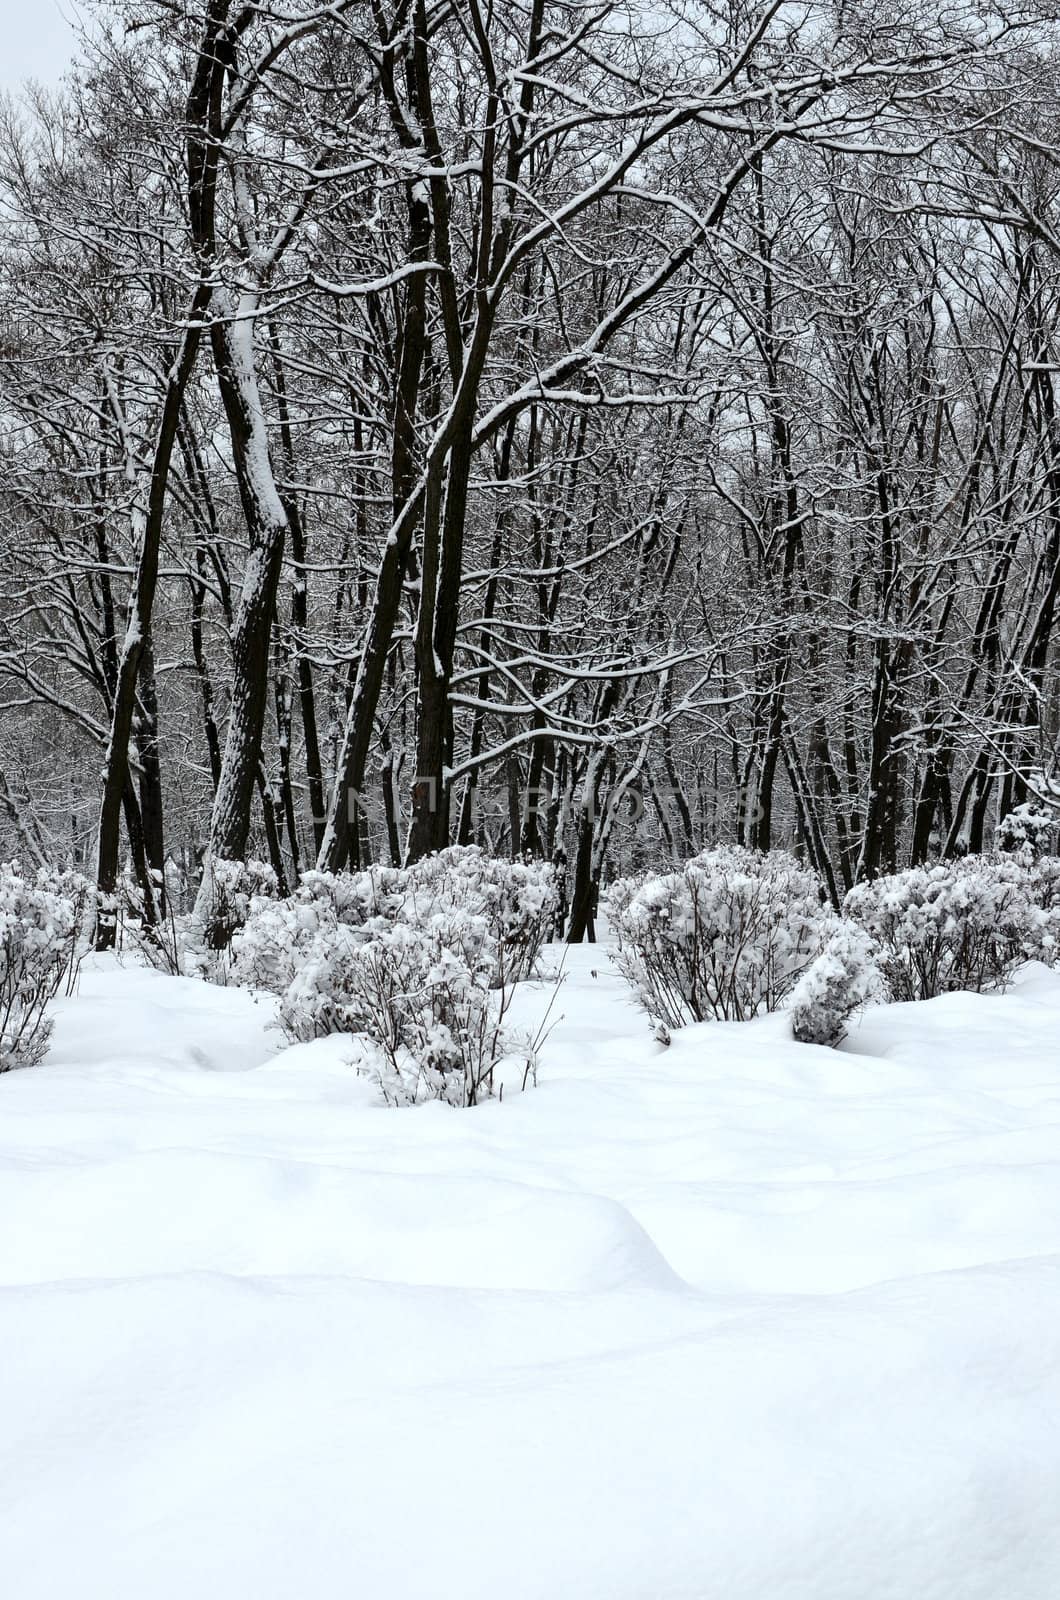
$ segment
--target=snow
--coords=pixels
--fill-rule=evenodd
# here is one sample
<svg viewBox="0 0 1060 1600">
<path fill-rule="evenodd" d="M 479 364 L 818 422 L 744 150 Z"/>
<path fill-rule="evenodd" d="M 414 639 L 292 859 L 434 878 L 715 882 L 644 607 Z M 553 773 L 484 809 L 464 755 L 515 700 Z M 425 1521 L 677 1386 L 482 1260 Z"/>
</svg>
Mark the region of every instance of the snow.
<svg viewBox="0 0 1060 1600">
<path fill-rule="evenodd" d="M 474 1109 L 381 1107 L 351 1065 L 357 1043 L 333 1038 L 284 1050 L 268 999 L 95 959 L 74 998 L 61 1001 L 46 1063 L 0 1078 L 0 1314 L 2 1318 L 0 1592 L 22 1600 L 359 1595 L 384 1600 L 1052 1600 L 1060 1588 L 1060 976 L 1030 966 L 1006 996 L 965 995 L 871 1010 L 840 1051 L 791 1043 L 784 1018 L 694 1027 L 657 1046 L 599 947 L 573 950 L 538 1088 Z M 527 984 L 516 1001 L 522 1023 L 544 1012 L 550 989 Z"/>
</svg>

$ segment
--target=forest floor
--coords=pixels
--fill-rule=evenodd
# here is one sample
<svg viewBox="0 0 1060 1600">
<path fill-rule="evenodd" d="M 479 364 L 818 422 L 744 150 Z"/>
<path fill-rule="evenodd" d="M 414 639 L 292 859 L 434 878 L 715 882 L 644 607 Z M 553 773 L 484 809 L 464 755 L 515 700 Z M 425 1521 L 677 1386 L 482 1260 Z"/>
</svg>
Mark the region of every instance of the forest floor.
<svg viewBox="0 0 1060 1600">
<path fill-rule="evenodd" d="M 381 1108 L 336 1039 L 284 1050 L 266 999 L 109 962 L 87 966 L 77 997 L 61 1002 L 51 1052 L 42 1067 L 0 1077 L 0 1594 L 19 1600 L 291 1600 L 330 1595 L 400 1600 L 1056 1600 L 1060 1574 L 1060 976 L 1032 966 L 1006 996 L 963 995 L 870 1011 L 839 1052 L 791 1043 L 782 1017 L 690 1029 L 660 1048 L 599 946 L 572 951 L 536 1089 L 470 1110 Z M 524 1020 L 544 1012 L 552 989 L 539 983 L 517 998 Z"/>
</svg>

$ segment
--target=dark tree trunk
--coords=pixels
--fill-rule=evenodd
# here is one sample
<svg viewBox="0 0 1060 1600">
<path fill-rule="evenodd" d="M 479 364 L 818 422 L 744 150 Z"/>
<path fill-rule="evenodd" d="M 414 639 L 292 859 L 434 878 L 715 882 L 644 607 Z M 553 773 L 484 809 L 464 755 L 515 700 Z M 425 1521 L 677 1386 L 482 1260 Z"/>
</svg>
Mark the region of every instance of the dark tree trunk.
<svg viewBox="0 0 1060 1600">
<path fill-rule="evenodd" d="M 223 38 L 231 0 L 209 0 L 203 36 L 186 110 L 190 217 L 194 243 L 199 259 L 199 276 L 187 311 L 184 326 L 168 375 L 155 443 L 129 619 L 116 682 L 98 832 L 97 883 L 104 902 L 115 893 L 118 872 L 120 812 L 128 778 L 128 753 L 142 656 L 149 633 L 157 583 L 162 526 L 173 451 L 176 442 L 183 399 L 198 352 L 202 328 L 213 294 L 214 207 L 221 134 L 221 103 L 226 65 Z M 101 920 L 96 944 L 108 949 L 114 942 L 114 925 Z"/>
</svg>

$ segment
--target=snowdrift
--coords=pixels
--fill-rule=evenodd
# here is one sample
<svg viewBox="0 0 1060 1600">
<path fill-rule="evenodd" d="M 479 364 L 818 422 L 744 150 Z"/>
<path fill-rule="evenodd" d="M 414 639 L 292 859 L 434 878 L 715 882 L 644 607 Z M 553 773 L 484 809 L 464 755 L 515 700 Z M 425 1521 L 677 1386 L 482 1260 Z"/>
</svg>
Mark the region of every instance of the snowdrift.
<svg viewBox="0 0 1060 1600">
<path fill-rule="evenodd" d="M 472 1109 L 380 1107 L 352 1064 L 357 1045 L 336 1037 L 284 1050 L 267 998 L 95 961 L 63 1002 L 46 1064 L 0 1078 L 1 1462 L 0 1591 L 17 1599 L 280 1600 L 335 1594 L 410 1600 L 1054 1600 L 1060 1572 L 1060 977 L 1030 966 L 1005 996 L 959 995 L 870 1011 L 839 1052 L 791 1042 L 784 1018 L 689 1028 L 660 1048 L 600 949 L 573 950 L 538 1088 Z M 546 986 L 523 986 L 518 1019 L 533 1025 L 551 998 Z"/>
</svg>

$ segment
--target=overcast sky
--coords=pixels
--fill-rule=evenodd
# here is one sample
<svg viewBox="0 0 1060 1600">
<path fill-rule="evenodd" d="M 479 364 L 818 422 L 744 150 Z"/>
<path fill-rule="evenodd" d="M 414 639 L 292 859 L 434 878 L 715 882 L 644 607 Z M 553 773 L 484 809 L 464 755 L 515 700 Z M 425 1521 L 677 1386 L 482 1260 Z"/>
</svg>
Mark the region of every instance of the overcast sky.
<svg viewBox="0 0 1060 1600">
<path fill-rule="evenodd" d="M 76 49 L 71 23 L 78 17 L 74 0 L 0 0 L 0 87 L 15 91 L 27 77 L 34 77 L 47 84 L 56 83 Z"/>
</svg>

